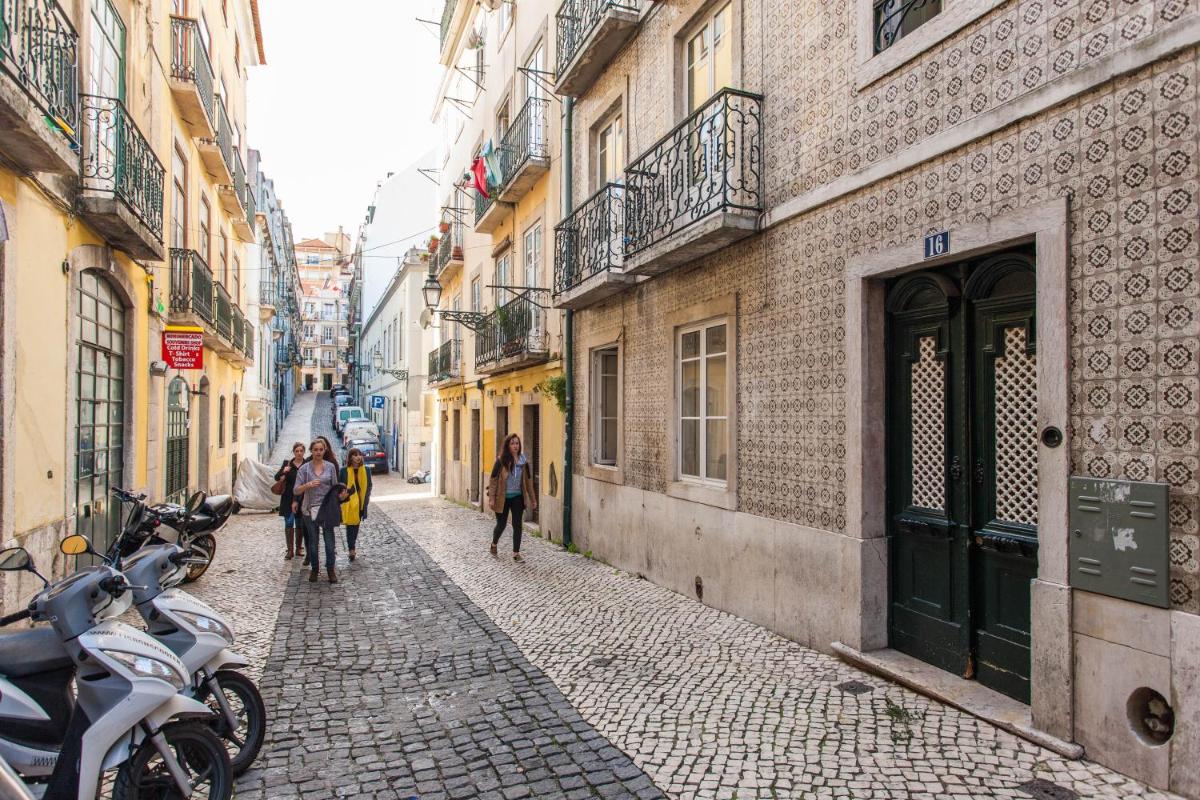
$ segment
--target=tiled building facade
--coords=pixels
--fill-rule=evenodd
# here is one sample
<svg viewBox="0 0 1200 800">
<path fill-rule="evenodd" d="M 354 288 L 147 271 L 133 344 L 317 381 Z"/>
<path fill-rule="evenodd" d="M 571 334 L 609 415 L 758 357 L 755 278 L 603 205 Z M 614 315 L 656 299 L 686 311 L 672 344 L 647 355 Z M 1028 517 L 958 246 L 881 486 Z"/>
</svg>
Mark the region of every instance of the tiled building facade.
<svg viewBox="0 0 1200 800">
<path fill-rule="evenodd" d="M 1016 445 L 995 452 L 996 495 L 1008 492 L 1037 530 L 1029 631 L 1029 730 L 1083 746 L 1088 756 L 1180 793 L 1200 797 L 1200 785 L 1184 766 L 1200 755 L 1195 671 L 1184 663 L 1200 644 L 1197 403 L 1200 342 L 1197 264 L 1197 5 L 1183 0 L 962 0 L 940 3 L 733 1 L 606 4 L 605 20 L 585 35 L 578 62 L 559 61 L 558 84 L 573 93 L 574 207 L 605 187 L 598 136 L 618 114 L 626 137 L 607 250 L 599 267 L 558 252 L 559 304 L 574 308 L 575 530 L 582 549 L 816 647 L 868 653 L 894 646 L 896 564 L 889 502 L 892 352 L 901 311 L 893 299 L 905 277 L 942 271 L 930 284 L 947 285 L 1000 255 L 1024 260 L 1036 270 L 1036 314 L 1002 355 L 1022 379 L 1026 412 L 1014 424 Z M 1067 488 L 1070 475 L 1169 483 L 1169 610 L 1070 589 Z M 697 325 L 704 336 L 721 325 L 697 355 L 726 382 L 710 383 L 701 420 L 718 432 L 704 446 L 721 454 L 695 470 L 685 446 L 692 415 L 680 410 Z M 1126 716 L 1133 691 L 1147 685 L 1172 703 L 1176 728 L 1168 746 L 1148 745 Z M 690 161 L 673 182 L 653 183 L 665 141 Z M 879 20 L 928 5 L 928 21 L 898 35 Z M 614 355 L 619 400 L 606 402 L 598 354 Z M 691 105 L 703 56 L 727 66 Z M 616 459 L 601 458 L 604 419 L 617 417 Z M 948 231 L 950 252 L 925 259 L 923 236 Z M 936 451 L 936 466 L 952 495 L 963 470 Z M 972 291 L 966 278 L 941 301 L 952 310 Z M 1050 427 L 1063 433 L 1059 446 L 1032 439 Z M 723 170 L 717 201 L 700 188 Z M 906 470 L 917 476 L 921 454 L 914 439 Z M 708 100 L 723 84 L 748 93 Z M 644 227 L 647 210 L 666 237 Z"/>
</svg>

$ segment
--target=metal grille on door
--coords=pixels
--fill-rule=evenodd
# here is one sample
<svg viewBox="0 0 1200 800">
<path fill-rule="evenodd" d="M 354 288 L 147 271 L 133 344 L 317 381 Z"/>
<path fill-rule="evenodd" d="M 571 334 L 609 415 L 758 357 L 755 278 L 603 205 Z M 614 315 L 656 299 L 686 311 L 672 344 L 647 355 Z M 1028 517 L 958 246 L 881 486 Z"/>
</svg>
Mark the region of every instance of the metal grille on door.
<svg viewBox="0 0 1200 800">
<path fill-rule="evenodd" d="M 945 510 L 945 362 L 938 356 L 936 338 L 932 336 L 925 336 L 918 341 L 919 357 L 911 366 L 912 440 L 912 505 L 931 510 Z"/>
<path fill-rule="evenodd" d="M 1012 326 L 1004 331 L 1005 353 L 995 360 L 995 465 L 996 519 L 1008 522 L 1036 525 L 1038 520 L 1037 461 L 1037 386 L 1036 354 L 1027 353 L 1027 332 L 1024 326 Z"/>
</svg>

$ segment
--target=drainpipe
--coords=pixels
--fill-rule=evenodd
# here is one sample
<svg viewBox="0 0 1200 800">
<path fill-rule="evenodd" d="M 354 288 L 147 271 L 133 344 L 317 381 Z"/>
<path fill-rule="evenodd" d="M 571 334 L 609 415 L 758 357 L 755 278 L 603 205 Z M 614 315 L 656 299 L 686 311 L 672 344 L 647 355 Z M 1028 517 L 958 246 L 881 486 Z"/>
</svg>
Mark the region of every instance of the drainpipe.
<svg viewBox="0 0 1200 800">
<path fill-rule="evenodd" d="M 563 506 L 562 547 L 569 547 L 572 543 L 573 475 L 574 403 L 574 385 L 575 357 L 573 347 L 573 310 L 566 309 L 564 321 L 564 341 L 565 355 L 566 405 L 564 435 Z M 562 167 L 563 171 L 562 188 L 562 219 L 567 218 L 572 211 L 573 169 L 573 97 L 566 97 L 563 102 Z"/>
</svg>

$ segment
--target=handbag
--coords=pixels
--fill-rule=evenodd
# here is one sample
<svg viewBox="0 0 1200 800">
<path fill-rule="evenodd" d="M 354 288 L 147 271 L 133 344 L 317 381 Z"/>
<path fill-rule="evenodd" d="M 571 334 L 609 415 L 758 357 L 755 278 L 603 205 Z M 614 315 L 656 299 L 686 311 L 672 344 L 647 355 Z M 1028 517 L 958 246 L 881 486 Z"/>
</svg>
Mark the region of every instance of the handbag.
<svg viewBox="0 0 1200 800">
<path fill-rule="evenodd" d="M 271 489 L 272 494 L 278 496 L 282 496 L 286 483 L 284 478 L 280 478 L 272 484 Z"/>
</svg>

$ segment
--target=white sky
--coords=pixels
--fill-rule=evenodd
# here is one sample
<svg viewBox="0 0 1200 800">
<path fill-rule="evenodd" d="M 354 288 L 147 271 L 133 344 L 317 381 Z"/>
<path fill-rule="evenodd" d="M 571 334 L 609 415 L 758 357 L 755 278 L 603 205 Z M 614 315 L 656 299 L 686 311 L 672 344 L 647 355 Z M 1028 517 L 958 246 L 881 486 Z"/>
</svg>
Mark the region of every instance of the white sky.
<svg viewBox="0 0 1200 800">
<path fill-rule="evenodd" d="M 376 185 L 389 171 L 400 172 L 436 145 L 437 131 L 430 118 L 442 68 L 437 62 L 437 32 L 414 18 L 440 19 L 440 3 L 425 0 L 259 0 L 267 65 L 251 68 L 248 101 L 248 143 L 262 152 L 262 170 L 274 182 L 298 241 L 344 226 L 352 236 L 365 214 Z M 416 220 L 415 230 L 431 221 Z"/>
</svg>

